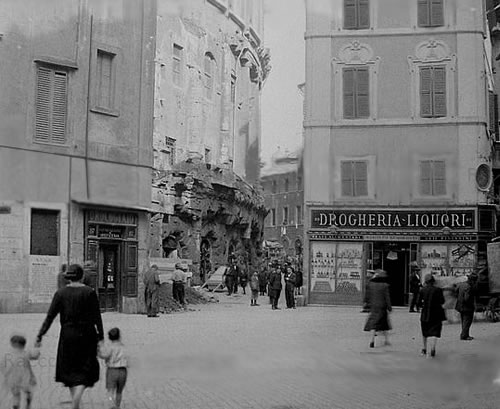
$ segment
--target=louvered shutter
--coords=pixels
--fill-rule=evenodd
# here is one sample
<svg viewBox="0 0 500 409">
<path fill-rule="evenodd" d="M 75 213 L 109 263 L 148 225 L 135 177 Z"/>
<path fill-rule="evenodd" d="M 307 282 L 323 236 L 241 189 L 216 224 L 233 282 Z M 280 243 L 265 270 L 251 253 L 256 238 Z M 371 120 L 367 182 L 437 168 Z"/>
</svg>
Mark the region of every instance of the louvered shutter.
<svg viewBox="0 0 500 409">
<path fill-rule="evenodd" d="M 58 144 L 66 144 L 66 127 L 67 105 L 67 73 L 63 72 L 56 72 L 54 74 L 53 101 L 52 108 L 52 133 L 51 138 L 53 143 Z"/>
<path fill-rule="evenodd" d="M 355 29 L 357 25 L 356 6 L 356 0 L 344 0 L 344 29 Z"/>
<path fill-rule="evenodd" d="M 124 248 L 125 246 L 125 264 L 124 262 L 125 270 L 123 273 L 122 287 L 124 296 L 131 297 L 136 297 L 138 293 L 137 289 L 138 285 L 138 250 L 137 243 L 133 242 L 126 242 Z"/>
<path fill-rule="evenodd" d="M 356 71 L 356 77 L 355 81 L 356 87 L 356 95 L 355 99 L 356 103 L 356 118 L 365 118 L 369 117 L 370 113 L 369 100 L 369 73 L 368 68 L 358 68 Z"/>
<path fill-rule="evenodd" d="M 369 28 L 370 26 L 370 21 L 369 4 L 369 0 L 359 0 L 358 15 L 358 28 Z"/>
<path fill-rule="evenodd" d="M 342 161 L 341 164 L 341 176 L 342 192 L 342 196 L 353 196 L 353 181 L 352 162 L 348 161 Z"/>
<path fill-rule="evenodd" d="M 431 181 L 432 183 L 431 174 L 431 162 L 429 161 L 421 161 L 420 164 L 420 193 L 423 195 L 431 195 Z"/>
<path fill-rule="evenodd" d="M 435 27 L 438 26 L 443 26 L 444 24 L 443 2 L 443 0 L 430 0 L 430 25 Z"/>
<path fill-rule="evenodd" d="M 367 161 L 358 161 L 353 163 L 354 165 L 354 171 L 355 189 L 354 196 L 368 196 L 367 181 Z"/>
<path fill-rule="evenodd" d="M 433 117 L 442 117 L 446 116 L 447 112 L 446 107 L 446 70 L 444 66 L 442 67 L 433 67 Z"/>
<path fill-rule="evenodd" d="M 98 242 L 95 240 L 87 240 L 87 247 L 85 257 L 85 261 L 89 261 L 93 262 L 88 264 L 93 267 L 87 267 L 85 271 L 89 281 L 92 288 L 97 291 L 98 287 L 97 278 L 98 254 Z"/>
<path fill-rule="evenodd" d="M 446 195 L 446 178 L 445 165 L 445 161 L 433 161 L 433 195 Z"/>
<path fill-rule="evenodd" d="M 422 117 L 432 117 L 432 71 L 430 67 L 422 67 L 420 70 L 420 111 Z"/>
<path fill-rule="evenodd" d="M 98 93 L 99 97 L 98 106 L 104 108 L 113 108 L 112 93 L 112 63 L 113 57 L 111 54 L 100 51 L 98 51 L 98 74 L 99 88 Z"/>
<path fill-rule="evenodd" d="M 49 142 L 50 138 L 50 112 L 51 90 L 51 83 L 52 71 L 44 67 L 38 67 L 37 72 L 36 92 L 35 103 L 35 141 L 44 142 Z"/>
<path fill-rule="evenodd" d="M 428 26 L 429 24 L 429 0 L 418 0 L 418 26 Z"/>
<path fill-rule="evenodd" d="M 354 68 L 345 68 L 343 71 L 343 96 L 344 114 L 344 118 L 355 118 L 355 101 L 354 78 Z"/>
</svg>

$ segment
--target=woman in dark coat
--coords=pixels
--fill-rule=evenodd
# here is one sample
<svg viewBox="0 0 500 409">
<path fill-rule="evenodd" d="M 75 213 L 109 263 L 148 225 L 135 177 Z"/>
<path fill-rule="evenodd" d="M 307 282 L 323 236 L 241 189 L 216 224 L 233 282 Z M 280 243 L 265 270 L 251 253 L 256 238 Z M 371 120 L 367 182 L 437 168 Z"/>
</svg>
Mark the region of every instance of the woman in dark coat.
<svg viewBox="0 0 500 409">
<path fill-rule="evenodd" d="M 70 388 L 73 409 L 78 409 L 82 395 L 86 387 L 92 387 L 99 379 L 99 364 L 97 360 L 97 350 L 98 342 L 104 339 L 102 320 L 97 296 L 94 290 L 81 282 L 83 275 L 83 270 L 80 265 L 74 264 L 69 266 L 65 277 L 71 282 L 55 293 L 45 320 L 40 329 L 37 339 L 40 343 L 55 318 L 59 313 L 61 326 L 57 355 L 55 380 Z"/>
<path fill-rule="evenodd" d="M 389 286 L 387 282 L 387 273 L 383 270 L 377 269 L 369 284 L 369 294 L 370 312 L 364 328 L 365 331 L 371 331 L 372 335 L 370 344 L 370 348 L 374 348 L 375 344 L 375 337 L 377 332 L 382 332 L 385 340 L 384 345 L 390 345 L 387 331 L 391 329 L 388 312 L 392 311 L 389 290 Z"/>
<path fill-rule="evenodd" d="M 424 279 L 425 285 L 420 291 L 419 300 L 422 306 L 421 313 L 421 328 L 423 339 L 423 344 L 422 355 L 426 355 L 431 357 L 435 357 L 437 338 L 441 338 L 442 325 L 442 321 L 446 320 L 446 315 L 442 306 L 445 302 L 442 289 L 434 286 L 435 280 L 432 274 L 427 274 Z M 430 350 L 428 355 L 428 338 L 430 345 Z"/>
</svg>

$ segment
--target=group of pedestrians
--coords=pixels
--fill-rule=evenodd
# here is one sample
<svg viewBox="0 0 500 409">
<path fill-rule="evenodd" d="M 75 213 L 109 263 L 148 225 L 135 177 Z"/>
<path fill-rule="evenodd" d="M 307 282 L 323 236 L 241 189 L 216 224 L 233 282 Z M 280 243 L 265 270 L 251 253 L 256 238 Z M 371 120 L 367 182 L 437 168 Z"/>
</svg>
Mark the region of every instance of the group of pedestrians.
<svg viewBox="0 0 500 409">
<path fill-rule="evenodd" d="M 410 289 L 412 294 L 412 300 L 410 304 L 410 312 L 419 312 L 422 337 L 422 347 L 421 354 L 431 358 L 435 357 L 437 341 L 441 336 L 443 321 L 448 320 L 443 306 L 445 302 L 443 290 L 435 285 L 436 280 L 432 274 L 425 275 L 423 285 L 421 285 L 418 265 L 411 265 Z M 368 282 L 364 307 L 369 307 L 369 314 L 363 330 L 372 332 L 369 347 L 374 349 L 377 332 L 384 336 L 384 345 L 390 345 L 388 332 L 391 328 L 389 314 L 392 310 L 387 273 L 383 269 L 374 270 L 374 275 Z M 471 273 L 468 277 L 466 282 L 458 283 L 456 290 L 457 301 L 455 308 L 461 315 L 462 330 L 460 336 L 461 340 L 469 341 L 473 339 L 468 333 L 474 317 L 477 274 Z"/>
<path fill-rule="evenodd" d="M 99 379 L 100 370 L 98 357 L 104 358 L 107 367 L 106 378 L 106 386 L 112 408 L 120 408 L 122 392 L 127 378 L 128 357 L 121 341 L 120 329 L 114 328 L 108 332 L 109 344 L 104 344 L 104 332 L 97 294 L 93 289 L 83 283 L 84 271 L 79 264 L 71 264 L 63 274 L 67 284 L 58 289 L 54 295 L 45 319 L 38 333 L 33 348 L 26 348 L 26 338 L 18 333 L 10 337 L 11 351 L 4 356 L 0 363 L 0 370 L 3 375 L 5 384 L 13 395 L 13 409 L 31 408 L 33 388 L 37 384 L 29 361 L 39 358 L 43 338 L 59 314 L 61 326 L 56 359 L 55 380 L 69 388 L 72 400 L 72 409 L 79 409 L 82 396 L 86 388 L 92 387 Z M 25 402 L 20 402 L 23 395 Z"/>
</svg>

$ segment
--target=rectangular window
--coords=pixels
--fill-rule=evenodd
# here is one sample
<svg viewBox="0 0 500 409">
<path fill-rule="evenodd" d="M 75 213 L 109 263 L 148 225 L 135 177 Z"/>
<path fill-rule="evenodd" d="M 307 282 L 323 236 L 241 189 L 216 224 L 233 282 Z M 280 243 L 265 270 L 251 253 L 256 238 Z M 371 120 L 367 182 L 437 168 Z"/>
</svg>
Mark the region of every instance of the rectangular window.
<svg viewBox="0 0 500 409">
<path fill-rule="evenodd" d="M 271 226 L 276 226 L 276 210 L 277 209 L 273 208 L 271 210 Z"/>
<path fill-rule="evenodd" d="M 299 174 L 297 177 L 297 190 L 300 191 L 302 190 L 302 178 Z"/>
<path fill-rule="evenodd" d="M 368 195 L 367 168 L 367 161 L 342 161 L 341 166 L 342 196 L 355 197 Z"/>
<path fill-rule="evenodd" d="M 368 118 L 370 114 L 369 103 L 369 72 L 368 67 L 355 67 L 351 68 L 343 68 L 343 100 L 344 118 L 349 119 L 364 118 Z"/>
<path fill-rule="evenodd" d="M 418 26 L 423 27 L 436 27 L 444 25 L 444 19 L 443 0 L 418 0 Z"/>
<path fill-rule="evenodd" d="M 209 164 L 210 162 L 211 164 L 211 150 L 207 148 L 205 148 L 205 162 Z"/>
<path fill-rule="evenodd" d="M 296 207 L 296 222 L 298 225 L 302 224 L 302 206 L 298 205 Z"/>
<path fill-rule="evenodd" d="M 114 89 L 113 60 L 116 55 L 102 50 L 97 50 L 97 77 L 98 81 L 97 96 L 97 108 L 114 109 Z"/>
<path fill-rule="evenodd" d="M 282 224 L 285 225 L 289 224 L 289 210 L 288 206 L 284 206 L 286 207 L 283 207 L 283 212 L 282 217 L 283 215 Z"/>
<path fill-rule="evenodd" d="M 205 88 L 205 96 L 207 99 L 211 99 L 213 91 L 214 73 L 214 68 L 215 62 L 211 54 L 207 53 L 204 59 L 204 74 L 205 80 L 204 84 Z"/>
<path fill-rule="evenodd" d="M 272 193 L 275 193 L 273 194 L 277 193 L 277 182 L 278 181 L 274 180 L 272 182 Z"/>
<path fill-rule="evenodd" d="M 171 166 L 175 165 L 176 151 L 176 140 L 172 138 L 166 136 L 165 141 L 166 148 L 165 152 L 167 156 L 168 155 L 167 163 Z"/>
<path fill-rule="evenodd" d="M 62 145 L 67 143 L 66 132 L 67 110 L 68 72 L 43 66 L 38 66 L 37 69 L 35 107 L 35 130 L 34 141 L 37 142 Z"/>
<path fill-rule="evenodd" d="M 284 182 L 284 192 L 289 192 L 289 180 L 287 177 Z"/>
<path fill-rule="evenodd" d="M 180 46 L 174 43 L 173 48 L 173 81 L 175 85 L 180 86 L 182 81 L 182 54 L 183 48 Z"/>
<path fill-rule="evenodd" d="M 445 117 L 447 113 L 446 100 L 446 66 L 429 66 L 420 68 L 420 111 L 422 117 L 436 118 L 437 117 Z"/>
<path fill-rule="evenodd" d="M 370 26 L 369 0 L 344 0 L 344 29 L 362 29 L 369 28 Z"/>
<path fill-rule="evenodd" d="M 420 162 L 420 194 L 426 196 L 435 196 L 446 195 L 446 176 L 445 161 L 439 160 L 426 160 Z"/>
<path fill-rule="evenodd" d="M 59 253 L 59 211 L 42 209 L 31 209 L 31 227 L 30 250 L 30 255 L 40 255 L 57 256 Z"/>
</svg>

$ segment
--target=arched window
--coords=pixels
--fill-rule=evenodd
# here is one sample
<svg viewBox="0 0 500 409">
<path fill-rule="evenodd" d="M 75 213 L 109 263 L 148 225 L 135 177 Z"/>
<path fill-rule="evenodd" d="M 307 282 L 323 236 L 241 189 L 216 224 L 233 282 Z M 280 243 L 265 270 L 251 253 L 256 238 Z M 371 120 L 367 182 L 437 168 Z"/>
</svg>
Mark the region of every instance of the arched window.
<svg viewBox="0 0 500 409">
<path fill-rule="evenodd" d="M 211 99 L 213 94 L 214 83 L 215 61 L 214 57 L 211 53 L 207 52 L 204 58 L 204 80 L 205 96 L 207 99 Z"/>
</svg>

